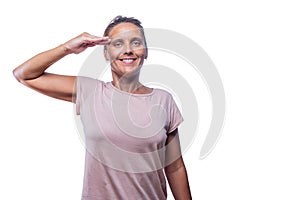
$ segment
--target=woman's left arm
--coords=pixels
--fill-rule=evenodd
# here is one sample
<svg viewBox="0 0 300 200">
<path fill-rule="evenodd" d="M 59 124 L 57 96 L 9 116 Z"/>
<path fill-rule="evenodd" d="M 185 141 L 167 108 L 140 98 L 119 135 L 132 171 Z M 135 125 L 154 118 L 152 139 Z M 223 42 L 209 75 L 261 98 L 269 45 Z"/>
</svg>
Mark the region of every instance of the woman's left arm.
<svg viewBox="0 0 300 200">
<path fill-rule="evenodd" d="M 190 200 L 192 199 L 189 185 L 187 173 L 182 156 L 181 157 L 180 143 L 178 133 L 178 129 L 177 129 L 172 132 L 168 134 L 168 137 L 166 143 L 166 165 L 168 165 L 164 168 L 166 176 L 175 200 Z"/>
</svg>

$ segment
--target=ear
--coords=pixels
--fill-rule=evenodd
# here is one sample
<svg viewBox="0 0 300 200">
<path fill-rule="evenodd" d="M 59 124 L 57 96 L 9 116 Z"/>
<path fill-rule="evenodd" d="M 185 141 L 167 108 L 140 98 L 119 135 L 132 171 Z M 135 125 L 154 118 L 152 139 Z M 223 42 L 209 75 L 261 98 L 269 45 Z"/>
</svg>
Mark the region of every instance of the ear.
<svg viewBox="0 0 300 200">
<path fill-rule="evenodd" d="M 107 61 L 111 60 L 109 58 L 109 54 L 106 46 L 104 46 L 104 49 L 103 54 L 105 58 L 106 62 Z"/>
<path fill-rule="evenodd" d="M 146 46 L 145 51 L 144 59 L 147 59 L 148 57 L 148 48 Z"/>
</svg>

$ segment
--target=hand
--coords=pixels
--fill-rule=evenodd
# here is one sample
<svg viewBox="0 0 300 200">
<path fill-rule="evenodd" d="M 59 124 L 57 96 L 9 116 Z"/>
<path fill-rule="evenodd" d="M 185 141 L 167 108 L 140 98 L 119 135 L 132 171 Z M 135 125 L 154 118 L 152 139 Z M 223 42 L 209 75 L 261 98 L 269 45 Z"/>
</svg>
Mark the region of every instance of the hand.
<svg viewBox="0 0 300 200">
<path fill-rule="evenodd" d="M 64 46 L 67 50 L 68 53 L 73 53 L 78 54 L 82 52 L 89 47 L 92 47 L 96 45 L 105 45 L 110 43 L 110 41 L 109 37 L 100 37 L 92 35 L 88 33 L 84 32 L 78 36 L 68 41 L 64 44 Z"/>
</svg>

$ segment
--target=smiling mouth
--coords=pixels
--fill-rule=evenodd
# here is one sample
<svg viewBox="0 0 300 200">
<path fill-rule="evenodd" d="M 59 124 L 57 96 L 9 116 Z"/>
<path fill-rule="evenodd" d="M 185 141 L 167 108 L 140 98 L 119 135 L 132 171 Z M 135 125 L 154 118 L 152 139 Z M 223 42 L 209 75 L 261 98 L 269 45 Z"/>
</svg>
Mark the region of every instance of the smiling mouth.
<svg viewBox="0 0 300 200">
<path fill-rule="evenodd" d="M 133 64 L 135 61 L 136 60 L 138 59 L 136 58 L 124 58 L 122 59 L 118 59 L 124 64 Z"/>
</svg>

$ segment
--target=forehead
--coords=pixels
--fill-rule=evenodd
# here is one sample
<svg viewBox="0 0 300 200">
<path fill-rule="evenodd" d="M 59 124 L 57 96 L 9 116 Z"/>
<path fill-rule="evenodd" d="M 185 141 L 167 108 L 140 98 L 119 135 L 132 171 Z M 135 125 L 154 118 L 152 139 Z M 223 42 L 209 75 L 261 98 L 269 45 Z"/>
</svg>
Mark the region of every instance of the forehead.
<svg viewBox="0 0 300 200">
<path fill-rule="evenodd" d="M 131 23 L 127 23 L 121 23 L 112 28 L 108 35 L 109 37 L 113 39 L 114 38 L 127 38 L 138 37 L 142 37 L 142 33 L 139 27 Z"/>
</svg>

